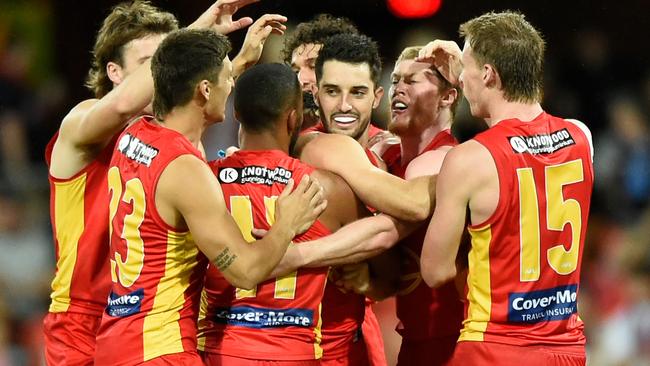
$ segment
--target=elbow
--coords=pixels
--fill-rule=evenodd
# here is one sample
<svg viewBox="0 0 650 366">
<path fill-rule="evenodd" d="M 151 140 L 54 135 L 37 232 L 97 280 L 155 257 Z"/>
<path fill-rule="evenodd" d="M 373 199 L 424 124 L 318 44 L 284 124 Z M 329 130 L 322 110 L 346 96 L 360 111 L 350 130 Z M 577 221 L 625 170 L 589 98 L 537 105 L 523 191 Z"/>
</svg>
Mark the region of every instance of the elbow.
<svg viewBox="0 0 650 366">
<path fill-rule="evenodd" d="M 248 272 L 228 275 L 230 276 L 225 276 L 229 283 L 233 286 L 242 289 L 246 290 L 250 290 L 254 289 L 257 285 L 265 279 L 261 274 L 254 273 L 257 271 L 246 271 Z"/>
<path fill-rule="evenodd" d="M 436 288 L 441 286 L 453 279 L 456 275 L 456 267 L 454 266 L 447 268 L 443 266 L 438 266 L 434 268 L 431 266 L 422 264 L 421 272 L 423 279 L 428 286 L 432 288 Z"/>
</svg>

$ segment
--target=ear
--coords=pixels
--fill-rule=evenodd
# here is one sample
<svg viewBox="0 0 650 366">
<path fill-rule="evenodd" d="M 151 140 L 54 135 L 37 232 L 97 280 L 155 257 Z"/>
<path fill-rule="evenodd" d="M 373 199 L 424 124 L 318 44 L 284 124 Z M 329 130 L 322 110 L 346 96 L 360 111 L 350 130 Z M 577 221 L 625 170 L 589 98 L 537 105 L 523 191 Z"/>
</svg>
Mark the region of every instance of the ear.
<svg viewBox="0 0 650 366">
<path fill-rule="evenodd" d="M 299 119 L 299 115 L 297 110 L 295 109 L 291 109 L 287 115 L 286 122 L 287 120 L 287 131 L 290 136 L 294 130 L 295 132 L 297 126 L 302 122 L 297 119 Z"/>
<path fill-rule="evenodd" d="M 111 61 L 106 64 L 106 72 L 108 77 L 114 84 L 119 85 L 124 79 L 124 73 L 122 67 L 118 64 L 114 62 Z"/>
<path fill-rule="evenodd" d="M 383 87 L 380 86 L 376 88 L 374 92 L 374 99 L 372 108 L 374 109 L 378 107 L 380 103 L 384 93 L 384 91 Z"/>
<path fill-rule="evenodd" d="M 207 102 L 209 100 L 212 87 L 209 81 L 204 79 L 200 81 L 197 85 L 198 95 L 202 97 L 203 98 L 203 102 Z"/>
<path fill-rule="evenodd" d="M 501 84 L 500 78 L 497 71 L 492 64 L 485 64 L 483 67 L 483 80 L 484 84 L 488 87 L 495 87 L 500 90 Z"/>
<path fill-rule="evenodd" d="M 449 88 L 448 90 L 444 92 L 441 98 L 440 102 L 440 106 L 445 107 L 449 107 L 457 100 L 458 96 L 458 90 L 455 88 Z"/>
</svg>

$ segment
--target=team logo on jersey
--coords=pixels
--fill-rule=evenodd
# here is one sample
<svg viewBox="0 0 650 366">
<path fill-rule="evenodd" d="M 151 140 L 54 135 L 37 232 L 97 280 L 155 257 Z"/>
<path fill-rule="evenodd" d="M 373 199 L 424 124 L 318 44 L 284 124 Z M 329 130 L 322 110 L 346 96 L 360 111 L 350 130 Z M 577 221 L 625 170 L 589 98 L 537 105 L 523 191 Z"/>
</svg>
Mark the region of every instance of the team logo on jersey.
<svg viewBox="0 0 650 366">
<path fill-rule="evenodd" d="M 141 288 L 125 295 L 118 295 L 111 292 L 108 298 L 108 304 L 106 308 L 106 313 L 113 317 L 124 317 L 141 312 L 140 311 L 142 302 L 144 298 L 144 289 Z"/>
<path fill-rule="evenodd" d="M 119 151 L 128 158 L 146 166 L 149 167 L 154 158 L 158 155 L 159 150 L 151 146 L 144 143 L 137 138 L 127 133 L 120 140 L 118 144 L 118 151 Z"/>
<path fill-rule="evenodd" d="M 561 149 L 575 144 L 575 140 L 566 128 L 549 134 L 542 134 L 530 136 L 514 136 L 508 137 L 508 139 L 512 148 L 515 153 L 546 154 L 549 154 Z"/>
<path fill-rule="evenodd" d="M 277 183 L 286 185 L 293 175 L 293 172 L 282 167 L 271 168 L 260 166 L 247 166 L 245 167 L 230 167 L 220 168 L 217 176 L 220 182 L 224 184 L 234 183 L 241 184 L 251 183 L 254 184 L 261 184 L 271 186 Z"/>
<path fill-rule="evenodd" d="M 567 319 L 573 314 L 577 312 L 577 294 L 578 284 L 562 286 L 544 290 L 520 293 L 510 293 L 509 298 L 508 321 L 520 323 L 536 323 L 546 321 L 562 320 Z"/>
<path fill-rule="evenodd" d="M 308 328 L 313 326 L 314 311 L 307 309 L 298 309 L 294 308 L 286 309 L 270 309 L 242 306 L 241 307 L 223 308 L 217 309 L 215 317 L 216 322 L 229 325 L 250 327 L 251 328 L 271 328 L 293 326 Z"/>
</svg>

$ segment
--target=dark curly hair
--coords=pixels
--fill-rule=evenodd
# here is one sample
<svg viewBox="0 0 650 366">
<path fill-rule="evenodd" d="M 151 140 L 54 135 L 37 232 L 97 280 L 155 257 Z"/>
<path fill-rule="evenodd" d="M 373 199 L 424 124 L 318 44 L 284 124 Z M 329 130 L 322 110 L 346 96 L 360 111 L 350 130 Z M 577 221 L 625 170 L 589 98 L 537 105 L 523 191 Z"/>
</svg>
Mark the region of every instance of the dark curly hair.
<svg viewBox="0 0 650 366">
<path fill-rule="evenodd" d="M 357 64 L 368 64 L 371 74 L 372 80 L 375 86 L 379 85 L 382 69 L 382 65 L 378 50 L 377 43 L 367 36 L 360 34 L 351 34 L 345 33 L 329 37 L 325 42 L 320 52 L 316 61 L 315 71 L 317 80 L 320 80 L 322 76 L 323 66 L 326 61 L 334 60 L 346 63 Z"/>
<path fill-rule="evenodd" d="M 291 58 L 293 51 L 301 45 L 310 43 L 317 44 L 323 44 L 328 37 L 340 34 L 357 34 L 359 33 L 355 25 L 349 19 L 342 17 L 335 17 L 329 14 L 320 14 L 315 16 L 312 20 L 305 22 L 299 24 L 291 35 L 285 38 L 284 47 L 282 51 L 283 59 L 287 64 L 291 62 Z"/>
</svg>

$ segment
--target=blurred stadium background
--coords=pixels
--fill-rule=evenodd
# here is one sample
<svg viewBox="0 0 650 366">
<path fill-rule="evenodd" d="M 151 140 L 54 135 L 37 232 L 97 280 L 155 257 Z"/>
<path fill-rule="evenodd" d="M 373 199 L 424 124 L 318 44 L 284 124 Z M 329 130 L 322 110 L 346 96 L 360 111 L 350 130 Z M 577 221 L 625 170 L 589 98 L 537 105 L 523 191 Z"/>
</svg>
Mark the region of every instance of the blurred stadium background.
<svg viewBox="0 0 650 366">
<path fill-rule="evenodd" d="M 647 15 L 650 11 L 648 0 L 501 1 L 441 0 L 340 0 L 318 1 L 264 0 L 241 11 L 239 15 L 259 16 L 271 12 L 289 16 L 289 33 L 296 24 L 322 12 L 350 18 L 362 32 L 378 41 L 383 56 L 386 89 L 395 58 L 405 46 L 423 44 L 435 38 L 458 40 L 457 28 L 460 23 L 489 10 L 520 10 L 544 34 L 547 44 L 544 108 L 555 115 L 580 119 L 590 127 L 594 135 L 596 183 L 583 265 L 579 312 L 585 321 L 588 340 L 589 365 L 650 365 L 650 123 L 650 53 Z M 108 10 L 119 1 L 25 0 L 1 0 L 0 5 L 0 207 L 0 365 L 42 365 L 41 320 L 46 310 L 54 260 L 49 219 L 47 174 L 43 159 L 44 148 L 66 112 L 77 102 L 91 96 L 83 86 L 95 33 Z M 153 0 L 154 4 L 177 15 L 182 25 L 188 25 L 210 2 L 206 0 Z M 236 127 L 232 120 L 209 131 L 206 141 L 209 157 L 216 156 L 216 150 L 234 144 Z M 387 304 L 378 304 L 391 359 L 399 342 Z M 409 19 L 397 16 L 421 4 L 425 7 L 439 2 L 439 9 L 426 17 Z M 280 61 L 281 37 L 274 37 L 267 44 L 262 62 Z M 372 120 L 381 127 L 388 121 L 387 103 L 383 103 Z M 231 35 L 235 51 L 242 44 L 245 30 Z M 473 123 L 466 110 L 459 115 L 458 126 Z M 397 12 L 390 12 L 387 2 L 397 5 Z"/>
</svg>

